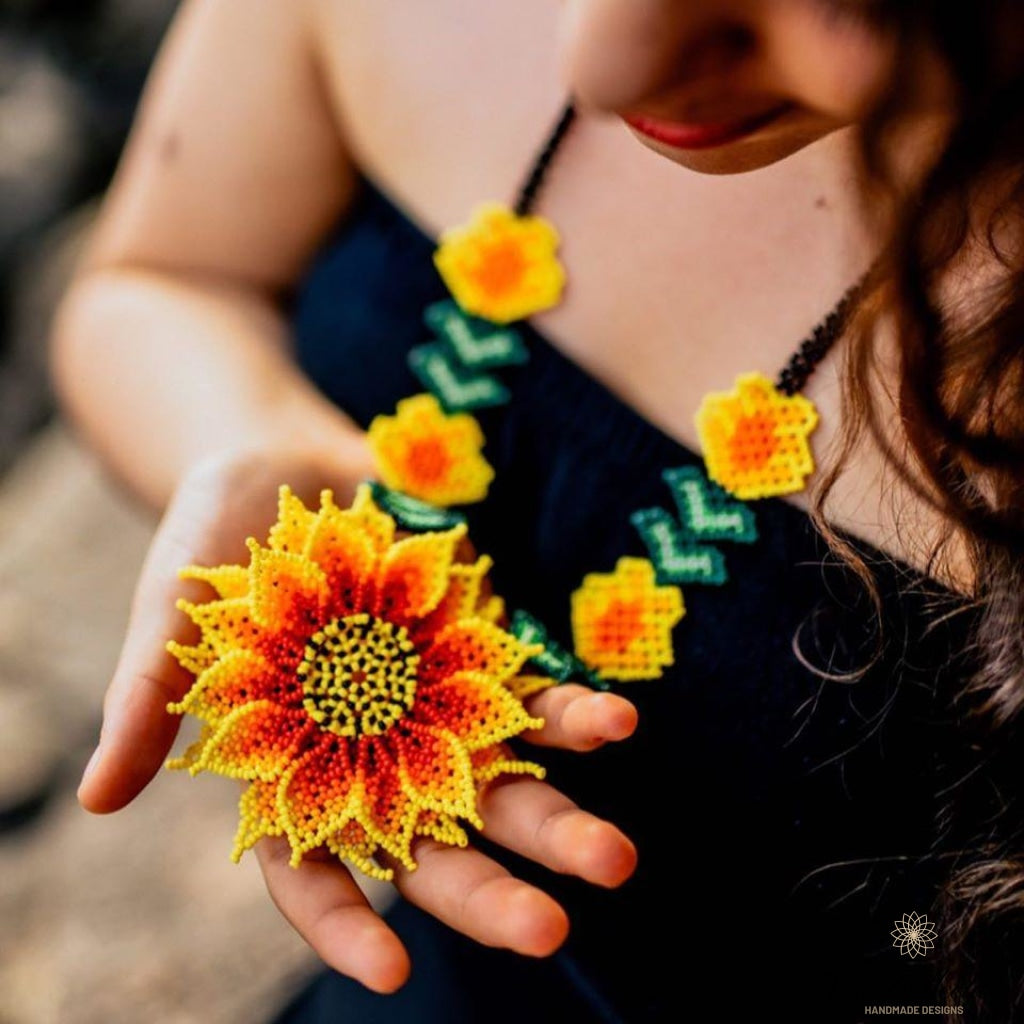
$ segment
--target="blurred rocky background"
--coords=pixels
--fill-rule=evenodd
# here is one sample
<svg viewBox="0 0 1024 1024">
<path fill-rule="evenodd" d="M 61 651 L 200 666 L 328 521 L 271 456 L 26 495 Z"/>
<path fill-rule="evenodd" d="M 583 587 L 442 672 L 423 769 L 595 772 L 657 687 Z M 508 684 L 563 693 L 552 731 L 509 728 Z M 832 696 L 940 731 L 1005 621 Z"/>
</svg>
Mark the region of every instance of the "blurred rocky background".
<svg viewBox="0 0 1024 1024">
<path fill-rule="evenodd" d="M 227 859 L 237 819 L 237 787 L 220 778 L 162 773 L 129 808 L 110 817 L 95 818 L 80 809 L 73 793 L 98 732 L 102 697 L 120 646 L 133 587 L 154 523 L 107 482 L 97 466 L 56 419 L 46 377 L 46 338 L 52 313 L 117 160 L 149 65 L 175 6 L 174 0 L 0 0 L 0 1024 L 261 1024 L 321 963 L 273 908 L 251 854 L 237 867 Z"/>
<path fill-rule="evenodd" d="M 101 193 L 116 163 L 149 63 L 173 11 L 174 0 L 0 0 L 0 469 L 9 465 L 26 436 L 48 419 L 51 407 L 45 380 L 42 338 L 53 296 L 64 278 L 66 250 L 83 228 L 82 204 Z"/>
</svg>

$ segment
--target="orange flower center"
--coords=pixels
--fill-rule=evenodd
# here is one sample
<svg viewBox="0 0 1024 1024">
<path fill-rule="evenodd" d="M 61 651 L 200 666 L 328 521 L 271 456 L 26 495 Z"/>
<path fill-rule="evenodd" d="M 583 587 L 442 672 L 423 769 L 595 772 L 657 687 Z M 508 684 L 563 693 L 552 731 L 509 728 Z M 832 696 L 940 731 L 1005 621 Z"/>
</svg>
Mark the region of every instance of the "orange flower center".
<svg viewBox="0 0 1024 1024">
<path fill-rule="evenodd" d="M 638 637 L 642 636 L 644 629 L 643 602 L 640 598 L 629 601 L 618 598 L 612 598 L 603 613 L 596 617 L 593 626 L 593 642 L 598 651 L 609 653 L 625 654 Z"/>
<path fill-rule="evenodd" d="M 518 288 L 528 268 L 528 263 L 518 242 L 514 239 L 508 238 L 490 242 L 483 246 L 479 261 L 470 269 L 469 274 L 480 289 L 492 297 L 501 296 Z"/>
<path fill-rule="evenodd" d="M 776 420 L 770 412 L 758 411 L 750 415 L 741 417 L 736 421 L 733 432 L 729 438 L 729 460 L 738 472 L 753 472 L 763 468 L 777 451 L 779 444 L 779 440 L 775 432 Z"/>
<path fill-rule="evenodd" d="M 452 466 L 452 459 L 443 441 L 435 437 L 426 437 L 410 441 L 406 458 L 407 474 L 423 486 L 436 485 L 444 482 Z"/>
<path fill-rule="evenodd" d="M 313 635 L 307 643 L 303 660 L 297 670 L 304 692 L 304 706 L 312 719 L 324 729 L 346 737 L 382 735 L 412 708 L 416 686 L 416 670 L 419 658 L 405 628 L 363 613 L 335 620 Z"/>
</svg>

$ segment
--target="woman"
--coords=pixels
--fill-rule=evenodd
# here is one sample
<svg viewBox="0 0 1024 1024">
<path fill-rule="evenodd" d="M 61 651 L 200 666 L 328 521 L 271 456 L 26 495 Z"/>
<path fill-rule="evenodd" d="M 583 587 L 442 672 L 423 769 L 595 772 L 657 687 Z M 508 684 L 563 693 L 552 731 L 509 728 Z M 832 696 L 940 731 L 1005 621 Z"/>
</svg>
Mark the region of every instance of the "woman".
<svg viewBox="0 0 1024 1024">
<path fill-rule="evenodd" d="M 396 875 L 406 903 L 389 918 L 412 952 L 415 981 L 391 999 L 371 995 L 338 975 L 388 993 L 407 980 L 407 951 L 336 866 L 310 861 L 294 873 L 271 840 L 256 847 L 274 901 L 337 974 L 327 977 L 286 1019 L 421 1020 L 505 1019 L 660 1020 L 713 1011 L 732 1020 L 778 1008 L 792 1020 L 860 1020 L 869 1005 L 943 1003 L 1009 1020 L 1022 977 L 1012 946 L 1019 889 L 1020 815 L 1013 812 L 1011 720 L 1020 700 L 1020 340 L 1021 16 L 1008 2 L 952 14 L 922 0 L 569 0 L 498 4 L 186 1 L 155 69 L 127 154 L 55 331 L 55 371 L 66 405 L 121 479 L 166 514 L 142 578 L 121 662 L 107 696 L 103 736 L 78 796 L 89 811 L 114 811 L 134 798 L 159 767 L 175 735 L 163 705 L 187 685 L 162 648 L 182 627 L 170 610 L 181 563 L 240 560 L 240 538 L 266 530 L 278 483 L 346 492 L 372 469 L 361 429 L 416 387 L 404 365 L 425 305 L 445 295 L 427 262 L 441 227 L 462 223 L 480 199 L 510 200 L 567 94 L 581 112 L 549 167 L 536 209 L 557 224 L 570 283 L 563 301 L 522 326 L 532 351 L 507 407 L 480 415 L 498 478 L 487 501 L 469 514 L 474 542 L 495 557 L 498 588 L 568 640 L 568 598 L 584 574 L 642 550 L 630 513 L 664 500 L 662 470 L 695 459 L 700 398 L 755 367 L 771 375 L 870 267 L 859 315 L 801 388 L 818 410 L 812 485 L 758 507 L 759 543 L 730 550 L 726 586 L 688 589 L 671 672 L 632 688 L 641 724 L 624 698 L 561 688 L 535 700 L 549 723 L 541 742 L 573 752 L 628 738 L 587 755 L 548 752 L 555 788 L 520 780 L 486 791 L 491 853 L 423 848 L 419 871 Z M 889 933 L 904 914 L 929 912 L 938 931 L 912 935 L 916 957 L 901 956 Z M 991 697 L 984 729 L 957 696 Z M 808 513 L 853 569 L 827 558 Z M 731 985 L 713 988 L 709 972 L 720 965 Z"/>
</svg>

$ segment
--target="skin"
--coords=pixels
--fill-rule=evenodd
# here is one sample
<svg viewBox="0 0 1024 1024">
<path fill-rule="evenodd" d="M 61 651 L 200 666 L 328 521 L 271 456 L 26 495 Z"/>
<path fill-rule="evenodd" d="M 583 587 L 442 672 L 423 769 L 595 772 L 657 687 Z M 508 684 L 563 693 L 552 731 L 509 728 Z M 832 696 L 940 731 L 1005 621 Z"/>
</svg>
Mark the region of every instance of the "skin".
<svg viewBox="0 0 1024 1024">
<path fill-rule="evenodd" d="M 292 363 L 282 301 L 354 197 L 358 172 L 372 176 L 431 234 L 460 221 L 481 197 L 507 197 L 569 89 L 585 110 L 542 195 L 541 210 L 559 226 L 571 287 L 561 305 L 533 319 L 553 343 L 669 435 L 697 448 L 692 416 L 702 395 L 754 366 L 773 372 L 869 262 L 874 245 L 854 188 L 853 135 L 889 58 L 885 39 L 860 22 L 826 16 L 817 0 L 525 0 L 493 6 L 462 0 L 357 4 L 339 0 L 186 0 L 155 67 L 128 149 L 53 332 L 53 371 L 66 409 L 118 479 L 164 515 L 140 579 L 121 659 L 106 694 L 100 747 L 78 793 L 82 806 L 95 814 L 117 811 L 136 797 L 162 765 L 180 721 L 163 710 L 191 684 L 164 649 L 166 638 L 188 634 L 173 599 L 200 596 L 176 579 L 179 565 L 244 560 L 243 537 L 265 535 L 282 479 L 310 502 L 324 485 L 346 500 L 371 467 L 364 440 L 352 421 L 322 398 Z M 570 923 L 559 904 L 480 853 L 421 843 L 417 872 L 398 871 L 396 885 L 405 896 L 477 941 L 543 957 L 563 943 Z M 287 866 L 287 843 L 264 839 L 255 847 L 271 898 L 327 964 L 383 993 L 402 985 L 411 967 L 400 941 L 369 907 L 347 870 L 326 858 L 309 857 L 297 871 Z M 603 887 L 621 885 L 633 872 L 638 854 L 627 836 L 537 780 L 517 779 L 488 786 L 481 806 L 488 836 L 535 861 Z M 529 709 L 548 721 L 534 741 L 582 752 L 631 735 L 637 713 L 623 697 L 567 687 L 535 697 Z M 681 153 L 638 137 L 617 114 L 720 119 L 781 98 L 794 104 L 788 116 L 758 136 L 713 152 Z M 877 454 L 864 445 L 831 504 L 831 520 L 913 564 L 917 553 L 895 529 Z M 826 448 L 839 416 L 835 361 L 830 355 L 806 390 L 823 414 L 814 451 Z M 922 537 L 930 530 L 926 510 L 914 509 Z"/>
<path fill-rule="evenodd" d="M 562 34 L 561 67 L 576 96 L 593 109 L 619 114 L 638 113 L 680 122 L 728 121 L 790 101 L 792 105 L 781 119 L 748 137 L 708 150 L 683 151 L 636 135 L 640 142 L 684 167 L 704 173 L 735 174 L 767 167 L 844 127 L 856 124 L 865 114 L 885 81 L 894 55 L 885 34 L 857 15 L 857 2 L 845 4 L 846 14 L 838 14 L 838 5 L 818 0 L 788 0 L 749 2 L 646 0 L 631 5 L 612 0 L 566 0 Z"/>
</svg>

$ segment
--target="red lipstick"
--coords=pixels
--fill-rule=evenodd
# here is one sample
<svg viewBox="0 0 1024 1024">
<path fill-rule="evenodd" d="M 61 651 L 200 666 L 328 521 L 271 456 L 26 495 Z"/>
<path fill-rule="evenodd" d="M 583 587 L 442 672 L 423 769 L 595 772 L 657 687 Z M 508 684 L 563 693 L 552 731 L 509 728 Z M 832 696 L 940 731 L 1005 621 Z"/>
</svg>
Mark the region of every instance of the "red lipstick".
<svg viewBox="0 0 1024 1024">
<path fill-rule="evenodd" d="M 752 134 L 776 119 L 789 109 L 790 104 L 786 103 L 756 115 L 737 120 L 725 122 L 685 123 L 659 119 L 642 115 L 624 115 L 623 120 L 638 132 L 666 145 L 680 149 L 706 149 L 721 146 Z"/>
</svg>

